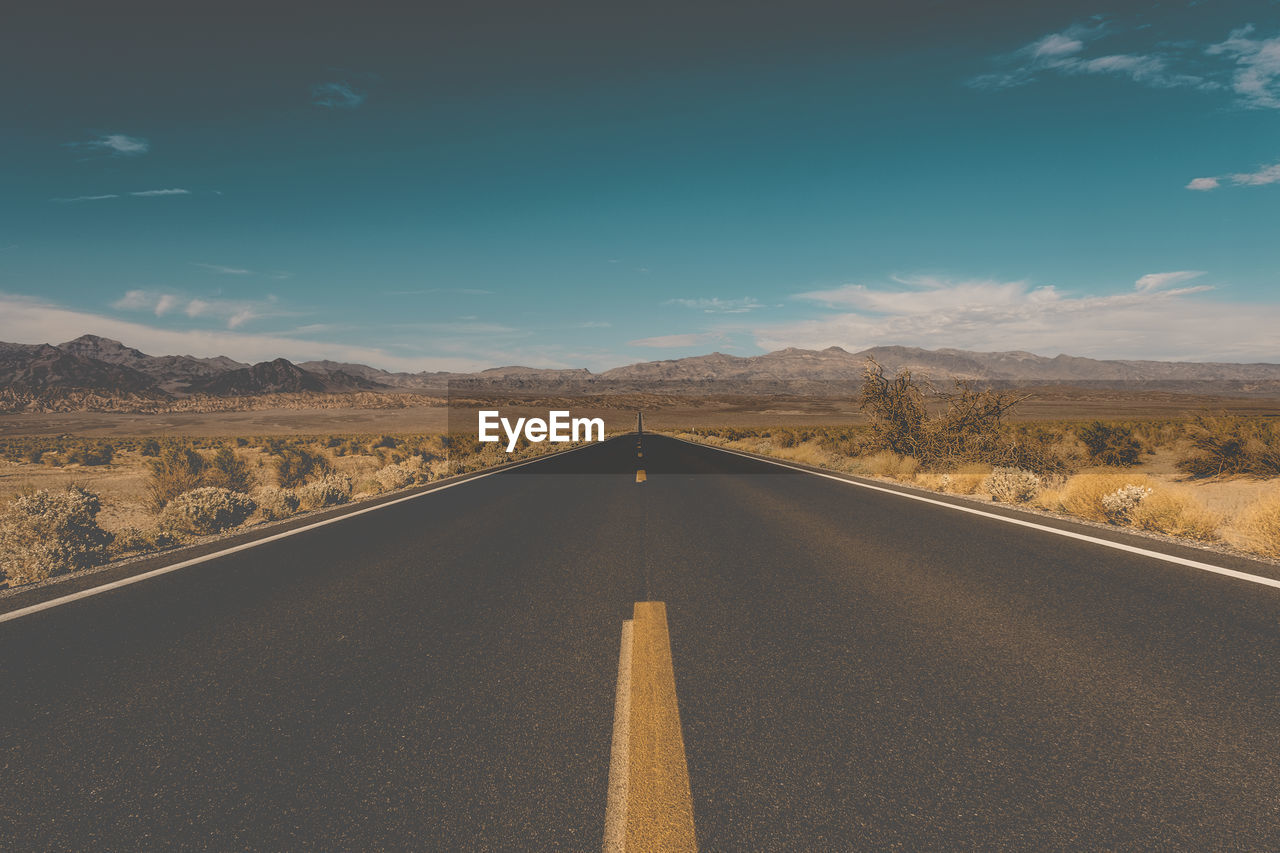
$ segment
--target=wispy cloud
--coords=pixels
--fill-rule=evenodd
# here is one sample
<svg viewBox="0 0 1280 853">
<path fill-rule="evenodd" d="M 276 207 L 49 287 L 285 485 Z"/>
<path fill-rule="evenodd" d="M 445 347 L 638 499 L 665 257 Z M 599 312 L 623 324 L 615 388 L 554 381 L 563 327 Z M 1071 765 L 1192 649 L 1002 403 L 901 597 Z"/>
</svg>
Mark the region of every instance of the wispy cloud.
<svg viewBox="0 0 1280 853">
<path fill-rule="evenodd" d="M 1280 108 L 1280 36 L 1267 39 L 1249 38 L 1255 31 L 1254 24 L 1249 24 L 1230 33 L 1225 41 L 1207 47 L 1206 54 L 1213 56 L 1222 56 L 1234 62 L 1235 70 L 1232 76 L 1232 88 L 1242 103 L 1248 107 L 1272 109 Z"/>
<path fill-rule="evenodd" d="M 627 342 L 629 346 L 634 346 L 650 348 L 684 348 L 696 346 L 720 340 L 723 335 L 715 332 L 675 334 L 650 337 L 632 340 Z"/>
<path fill-rule="evenodd" d="M 119 198 L 119 194 L 101 194 L 99 195 L 88 195 L 66 198 L 54 198 L 50 200 L 59 203 L 71 203 L 89 201 L 95 201 Z"/>
<path fill-rule="evenodd" d="M 579 328 L 611 328 L 613 324 L 607 321 L 586 321 L 578 325 Z"/>
<path fill-rule="evenodd" d="M 1127 78 L 1136 83 L 1157 88 L 1189 87 L 1204 90 L 1220 90 L 1224 86 L 1201 69 L 1196 46 L 1186 44 L 1174 45 L 1164 44 L 1145 52 L 1088 55 L 1090 47 L 1113 33 L 1113 28 L 1096 18 L 1086 23 L 1077 23 L 1060 32 L 1050 33 L 1012 52 L 995 57 L 993 63 L 999 70 L 975 76 L 968 81 L 969 85 L 983 89 L 1005 89 L 1029 84 L 1046 75 L 1113 75 Z"/>
<path fill-rule="evenodd" d="M 471 288 L 427 288 L 423 289 L 395 290 L 384 291 L 382 295 L 394 296 L 431 295 L 447 294 L 470 295 L 492 295 L 494 291 L 485 289 Z"/>
<path fill-rule="evenodd" d="M 124 195 L 145 198 L 190 195 L 191 191 L 181 188 L 168 188 L 128 192 L 124 194 L 114 193 L 91 195 L 84 195 L 75 197 L 59 198 L 53 198 L 49 200 L 58 203 L 70 203 L 116 199 L 120 198 Z"/>
<path fill-rule="evenodd" d="M 190 191 L 182 188 L 170 188 L 166 189 L 158 189 L 130 192 L 129 195 L 137 197 L 156 197 L 182 195 L 191 195 Z"/>
<path fill-rule="evenodd" d="M 180 313 L 191 319 L 206 318 L 225 323 L 228 329 L 237 329 L 251 321 L 284 314 L 277 304 L 275 297 L 269 295 L 265 300 L 253 301 L 190 297 L 182 294 L 140 289 L 135 289 L 127 292 L 111 305 L 118 310 L 148 312 L 159 318 Z"/>
<path fill-rule="evenodd" d="M 766 306 L 751 297 L 728 299 L 712 298 L 695 298 L 691 299 L 683 298 L 670 299 L 662 304 L 667 305 L 678 305 L 683 307 L 696 309 L 705 313 L 718 314 L 731 314 L 746 313 Z"/>
<path fill-rule="evenodd" d="M 366 99 L 366 94 L 346 82 L 328 82 L 315 85 L 312 90 L 312 103 L 318 106 L 329 108 L 351 109 L 360 106 Z"/>
<path fill-rule="evenodd" d="M 113 156 L 137 156 L 147 153 L 150 149 L 150 144 L 148 140 L 140 137 L 134 137 L 123 134 L 107 134 L 91 140 L 80 142 L 67 143 L 68 147 L 84 151 L 101 153 Z"/>
<path fill-rule="evenodd" d="M 1280 163 L 1261 167 L 1253 172 L 1243 173 L 1236 173 L 1213 177 L 1202 177 L 1193 179 L 1186 185 L 1186 189 L 1201 191 L 1209 191 L 1219 188 L 1224 182 L 1238 186 L 1261 186 L 1280 183 Z"/>
<path fill-rule="evenodd" d="M 239 268 L 207 263 L 196 263 L 193 265 L 214 272 L 227 275 L 250 275 L 254 271 L 243 268 Z"/>
<path fill-rule="evenodd" d="M 0 293 L 0 340 L 27 342 L 55 342 L 69 340 L 89 332 L 120 340 L 151 354 L 189 354 L 206 357 L 225 355 L 242 361 L 255 362 L 284 357 L 296 362 L 318 359 L 363 363 L 394 370 L 471 370 L 492 366 L 492 362 L 467 357 L 400 355 L 382 348 L 309 339 L 279 332 L 261 334 L 217 329 L 176 330 L 158 328 L 142 323 L 67 308 L 28 296 Z"/>
<path fill-rule="evenodd" d="M 1035 286 L 1025 281 L 955 280 L 937 277 L 904 277 L 878 286 L 857 284 L 799 294 L 795 299 L 830 309 L 832 313 L 789 323 L 755 327 L 756 344 L 770 350 L 787 347 L 820 348 L 837 345 L 853 351 L 876 345 L 913 345 L 931 348 L 950 347 L 983 351 L 1014 350 L 1116 358 L 1227 360 L 1275 360 L 1280 348 L 1280 306 L 1261 304 L 1236 304 L 1213 296 L 1214 286 L 1196 283 L 1205 273 L 1186 270 L 1143 275 L 1128 290 L 1102 295 L 1073 295 L 1051 286 Z"/>
</svg>

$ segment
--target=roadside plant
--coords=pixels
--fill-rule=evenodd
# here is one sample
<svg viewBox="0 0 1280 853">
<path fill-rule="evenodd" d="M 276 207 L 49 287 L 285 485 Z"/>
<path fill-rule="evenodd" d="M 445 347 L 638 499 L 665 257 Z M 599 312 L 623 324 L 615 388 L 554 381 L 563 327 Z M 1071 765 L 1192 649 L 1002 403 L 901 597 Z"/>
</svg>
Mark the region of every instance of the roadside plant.
<svg viewBox="0 0 1280 853">
<path fill-rule="evenodd" d="M 350 500 L 353 488 L 352 479 L 346 475 L 330 473 L 319 479 L 299 487 L 296 492 L 301 508 L 309 510 L 344 504 Z"/>
<path fill-rule="evenodd" d="M 1026 503 L 1035 497 L 1042 484 L 1040 477 L 1033 472 L 1011 467 L 996 467 L 984 482 L 984 488 L 996 501 L 1010 503 Z"/>
<path fill-rule="evenodd" d="M 53 575 L 89 568 L 107 562 L 112 536 L 98 525 L 96 517 L 101 507 L 98 495 L 78 486 L 59 491 L 42 490 L 14 499 L 0 514 L 0 572 L 12 585 L 42 580 Z"/>
<path fill-rule="evenodd" d="M 271 486 L 257 488 L 251 495 L 258 507 L 258 511 L 265 520 L 277 520 L 289 517 L 298 511 L 300 504 L 299 499 L 294 491 Z"/>
<path fill-rule="evenodd" d="M 179 495 L 168 503 L 160 515 L 159 523 L 162 530 L 175 534 L 207 535 L 221 532 L 244 522 L 255 509 L 257 504 L 247 495 L 220 487 L 204 486 Z"/>
<path fill-rule="evenodd" d="M 281 446 L 275 461 L 278 484 L 283 488 L 294 488 L 300 486 L 313 477 L 327 475 L 332 469 L 331 463 L 322 455 L 301 447 Z"/>
<path fill-rule="evenodd" d="M 1125 524 L 1131 522 L 1133 513 L 1139 506 L 1154 490 L 1150 487 L 1133 484 L 1129 484 L 1122 487 L 1113 492 L 1102 497 L 1101 502 L 1108 520 L 1115 524 Z"/>
</svg>

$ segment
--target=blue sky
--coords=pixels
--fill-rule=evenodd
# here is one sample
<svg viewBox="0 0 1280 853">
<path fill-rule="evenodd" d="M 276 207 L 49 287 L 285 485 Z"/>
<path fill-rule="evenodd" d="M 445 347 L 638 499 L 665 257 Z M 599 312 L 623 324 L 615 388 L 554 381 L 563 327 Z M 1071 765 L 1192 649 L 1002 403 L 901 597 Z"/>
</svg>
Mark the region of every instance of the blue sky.
<svg viewBox="0 0 1280 853">
<path fill-rule="evenodd" d="M 88 6 L 67 17 L 29 11 L 1 36 L 0 62 L 13 87 L 0 167 L 0 340 L 56 342 L 94 331 L 153 353 L 353 360 L 394 369 L 469 369 L 514 363 L 595 369 L 717 350 L 746 356 L 779 348 L 894 344 L 1132 358 L 1280 362 L 1280 5 L 1273 2 L 1178 4 L 919 3 L 883 4 L 653 4 L 626 10 L 591 4 L 487 6 L 473 15 L 451 8 L 329 10 L 313 5 L 242 13 L 230 4 L 196 18 L 166 7 Z"/>
</svg>

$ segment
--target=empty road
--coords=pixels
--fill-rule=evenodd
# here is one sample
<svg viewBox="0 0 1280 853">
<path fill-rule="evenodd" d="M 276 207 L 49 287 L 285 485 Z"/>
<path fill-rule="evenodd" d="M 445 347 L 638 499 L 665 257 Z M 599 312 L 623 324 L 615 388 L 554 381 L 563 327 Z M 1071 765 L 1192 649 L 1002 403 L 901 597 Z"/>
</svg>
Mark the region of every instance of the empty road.
<svg viewBox="0 0 1280 853">
<path fill-rule="evenodd" d="M 0 624 L 0 850 L 246 849 L 599 850 L 604 836 L 621 626 L 637 602 L 664 601 L 698 847 L 726 851 L 1198 849 L 1280 850 L 1280 590 L 647 434 L 627 435 Z M 1273 577 L 1276 568 L 1053 521 L 1052 525 Z M 58 586 L 0 599 L 0 614 L 61 593 Z"/>
</svg>

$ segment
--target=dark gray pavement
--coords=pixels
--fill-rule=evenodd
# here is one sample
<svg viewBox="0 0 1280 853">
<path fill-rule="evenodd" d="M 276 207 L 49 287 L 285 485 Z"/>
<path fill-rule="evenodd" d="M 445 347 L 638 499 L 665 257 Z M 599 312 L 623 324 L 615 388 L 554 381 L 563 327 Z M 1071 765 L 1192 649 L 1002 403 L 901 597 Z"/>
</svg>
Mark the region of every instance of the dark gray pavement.
<svg viewBox="0 0 1280 853">
<path fill-rule="evenodd" d="M 703 850 L 1280 849 L 1280 591 L 848 485 L 648 434 L 638 461 L 633 434 L 0 625 L 0 849 L 251 849 L 598 850 L 603 827 L 620 625 L 637 599 L 666 601 L 699 841 Z M 649 481 L 634 482 L 639 460 Z"/>
</svg>

